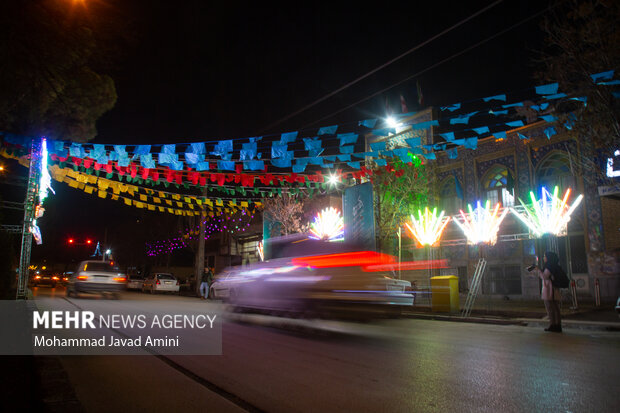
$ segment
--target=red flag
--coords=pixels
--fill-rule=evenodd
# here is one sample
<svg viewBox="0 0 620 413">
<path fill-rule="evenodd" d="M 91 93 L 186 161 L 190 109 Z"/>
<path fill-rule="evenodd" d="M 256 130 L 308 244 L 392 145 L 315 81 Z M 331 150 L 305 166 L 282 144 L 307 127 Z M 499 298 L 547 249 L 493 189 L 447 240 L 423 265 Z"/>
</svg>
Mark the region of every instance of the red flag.
<svg viewBox="0 0 620 413">
<path fill-rule="evenodd" d="M 408 109 L 403 95 L 401 93 L 400 98 L 400 100 L 402 113 L 407 113 L 408 111 Z"/>
</svg>

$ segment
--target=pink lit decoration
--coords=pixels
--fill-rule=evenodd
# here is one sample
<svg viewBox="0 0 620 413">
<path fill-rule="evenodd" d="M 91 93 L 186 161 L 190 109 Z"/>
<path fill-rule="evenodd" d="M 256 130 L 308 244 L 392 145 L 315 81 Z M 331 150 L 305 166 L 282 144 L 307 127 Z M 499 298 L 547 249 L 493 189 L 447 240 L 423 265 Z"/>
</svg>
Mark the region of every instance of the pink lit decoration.
<svg viewBox="0 0 620 413">
<path fill-rule="evenodd" d="M 332 241 L 341 240 L 344 238 L 344 223 L 342 215 L 337 209 L 330 207 L 318 213 L 311 225 L 309 238 L 315 239 Z"/>
</svg>

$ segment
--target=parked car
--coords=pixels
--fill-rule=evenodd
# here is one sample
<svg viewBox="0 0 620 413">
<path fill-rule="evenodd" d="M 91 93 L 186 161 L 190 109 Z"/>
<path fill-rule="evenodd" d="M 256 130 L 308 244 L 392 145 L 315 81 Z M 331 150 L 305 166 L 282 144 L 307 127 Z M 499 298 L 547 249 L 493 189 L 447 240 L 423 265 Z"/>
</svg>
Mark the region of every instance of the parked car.
<svg viewBox="0 0 620 413">
<path fill-rule="evenodd" d="M 111 294 L 118 299 L 118 293 L 126 288 L 126 278 L 113 261 L 98 261 L 88 260 L 80 263 L 76 271 L 69 280 L 66 292 L 67 296 L 73 296 L 82 293 L 92 293 Z"/>
<path fill-rule="evenodd" d="M 142 288 L 142 292 L 149 292 L 152 294 L 158 292 L 166 292 L 179 293 L 180 287 L 179 280 L 175 278 L 173 274 L 167 273 L 156 273 L 147 277 L 144 281 Z"/>
<path fill-rule="evenodd" d="M 55 287 L 60 280 L 59 274 L 50 270 L 42 270 L 35 273 L 32 279 L 32 285 L 35 286 L 47 285 L 48 286 Z"/>
<path fill-rule="evenodd" d="M 143 286 L 144 280 L 144 276 L 140 275 L 129 275 L 126 287 L 127 289 L 136 290 L 141 290 Z"/>
</svg>

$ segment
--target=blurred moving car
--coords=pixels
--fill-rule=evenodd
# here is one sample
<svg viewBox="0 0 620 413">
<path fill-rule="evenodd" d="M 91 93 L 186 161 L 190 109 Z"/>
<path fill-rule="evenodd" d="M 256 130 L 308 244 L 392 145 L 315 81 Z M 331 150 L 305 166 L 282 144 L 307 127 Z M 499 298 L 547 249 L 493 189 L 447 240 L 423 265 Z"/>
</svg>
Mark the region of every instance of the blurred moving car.
<svg viewBox="0 0 620 413">
<path fill-rule="evenodd" d="M 149 292 L 152 294 L 156 292 L 169 292 L 178 293 L 180 290 L 179 282 L 172 274 L 168 273 L 156 273 L 147 277 L 144 281 L 142 288 L 142 292 Z"/>
<path fill-rule="evenodd" d="M 400 314 L 401 306 L 412 306 L 413 297 L 410 291 L 411 282 L 395 279 L 394 271 L 398 265 L 394 256 L 370 251 L 357 251 L 347 244 L 311 239 L 302 233 L 271 240 L 271 259 L 246 266 L 228 268 L 217 277 L 210 290 L 214 298 L 222 298 L 238 309 L 266 310 L 271 313 L 341 316 L 352 313 L 369 316 L 375 315 L 380 316 Z"/>
<path fill-rule="evenodd" d="M 125 289 L 126 282 L 126 278 L 115 264 L 111 261 L 100 261 L 88 260 L 80 263 L 76 271 L 68 281 L 66 293 L 68 297 L 76 296 L 80 293 L 92 293 L 111 294 L 117 298 L 117 293 Z"/>
<path fill-rule="evenodd" d="M 50 270 L 42 270 L 35 273 L 32 279 L 32 285 L 35 286 L 47 285 L 48 286 L 55 287 L 60 280 L 60 276 L 57 273 Z"/>
<path fill-rule="evenodd" d="M 141 290 L 143 286 L 144 280 L 144 276 L 140 275 L 129 275 L 128 278 L 126 286 L 127 289 L 137 290 Z"/>
<path fill-rule="evenodd" d="M 60 283 L 63 285 L 67 285 L 70 279 L 74 272 L 72 271 L 65 271 L 60 277 Z"/>
</svg>

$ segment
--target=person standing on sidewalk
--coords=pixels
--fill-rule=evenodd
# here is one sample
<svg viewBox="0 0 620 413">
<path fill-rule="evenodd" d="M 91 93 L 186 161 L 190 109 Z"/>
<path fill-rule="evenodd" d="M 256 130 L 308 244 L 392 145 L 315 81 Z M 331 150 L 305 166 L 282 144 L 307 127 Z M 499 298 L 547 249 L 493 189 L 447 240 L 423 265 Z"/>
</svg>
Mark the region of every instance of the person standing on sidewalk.
<svg viewBox="0 0 620 413">
<path fill-rule="evenodd" d="M 207 267 L 205 267 L 203 273 L 201 277 L 201 281 L 200 288 L 201 299 L 207 299 L 208 297 L 209 292 L 209 288 L 212 282 L 213 274 L 211 268 Z"/>
<path fill-rule="evenodd" d="M 551 277 L 561 271 L 559 267 L 559 258 L 557 254 L 548 250 L 544 255 L 543 259 L 544 265 L 542 270 L 534 266 L 527 268 L 531 271 L 536 271 L 536 275 L 542 280 L 542 287 L 541 296 L 544 302 L 547 313 L 550 321 L 550 326 L 544 330 L 546 331 L 557 332 L 562 332 L 561 321 L 561 315 L 559 305 L 561 298 L 559 289 L 553 287 Z"/>
</svg>

